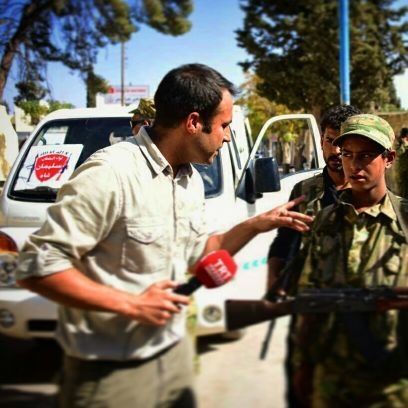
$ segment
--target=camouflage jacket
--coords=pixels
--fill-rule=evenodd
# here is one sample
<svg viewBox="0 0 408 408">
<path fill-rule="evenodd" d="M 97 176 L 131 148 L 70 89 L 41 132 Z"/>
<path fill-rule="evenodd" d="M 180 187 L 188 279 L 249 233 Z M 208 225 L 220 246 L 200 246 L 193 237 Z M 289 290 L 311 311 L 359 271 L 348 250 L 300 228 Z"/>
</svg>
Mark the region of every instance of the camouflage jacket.
<svg viewBox="0 0 408 408">
<path fill-rule="evenodd" d="M 364 401 L 363 393 L 376 387 L 379 395 L 390 385 L 403 378 L 408 379 L 408 312 L 391 310 L 386 312 L 336 314 L 318 315 L 299 315 L 292 336 L 294 344 L 293 363 L 296 367 L 306 364 L 313 364 L 315 368 L 315 391 L 318 399 L 331 402 L 326 404 L 313 404 L 313 406 L 347 406 L 347 398 Z M 381 285 L 394 286 L 408 286 L 408 244 L 403 229 L 388 193 L 381 203 L 359 214 L 355 210 L 351 203 L 351 190 L 344 190 L 338 203 L 325 208 L 317 215 L 313 225 L 305 262 L 298 287 L 314 287 L 318 288 L 347 286 L 360 287 Z M 345 391 L 343 405 L 340 402 L 340 394 L 334 390 L 341 386 Z M 407 212 L 407 200 L 402 200 L 402 204 Z M 403 218 L 408 221 L 408 211 Z M 380 397 L 372 397 L 377 401 Z"/>
<path fill-rule="evenodd" d="M 392 286 L 408 284 L 408 282 L 401 282 L 402 276 L 408 273 L 408 263 L 402 261 L 408 256 L 404 233 L 392 205 L 389 195 L 385 196 L 384 202 L 358 214 L 350 203 L 351 195 L 351 190 L 345 190 L 341 196 L 339 203 L 325 208 L 317 215 L 312 227 L 310 246 L 303 271 L 301 284 L 325 287 L 336 285 L 367 286 L 384 284 Z"/>
</svg>

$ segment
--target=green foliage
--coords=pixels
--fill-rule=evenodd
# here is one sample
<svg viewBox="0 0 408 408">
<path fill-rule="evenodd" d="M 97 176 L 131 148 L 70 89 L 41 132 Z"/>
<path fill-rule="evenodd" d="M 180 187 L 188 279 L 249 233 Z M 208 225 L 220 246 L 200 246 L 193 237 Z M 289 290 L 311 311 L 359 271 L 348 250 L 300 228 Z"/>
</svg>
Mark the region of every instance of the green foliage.
<svg viewBox="0 0 408 408">
<path fill-rule="evenodd" d="M 46 96 L 47 90 L 39 82 L 32 80 L 25 81 L 21 81 L 16 84 L 16 88 L 19 93 L 14 99 L 14 101 L 18 107 L 20 102 L 27 101 L 36 100 L 38 101 L 42 99 Z"/>
<path fill-rule="evenodd" d="M 251 58 L 240 64 L 247 70 L 252 70 L 261 80 L 257 88 L 261 95 L 269 99 L 285 105 L 292 110 L 304 109 L 313 112 L 318 119 L 321 111 L 340 102 L 339 83 L 339 31 L 338 0 L 300 0 L 295 2 L 259 0 L 243 0 L 240 5 L 246 15 L 243 28 L 237 31 L 238 45 L 246 49 Z M 408 28 L 406 17 L 408 8 L 392 9 L 393 0 L 354 0 L 350 4 L 351 103 L 366 111 L 372 101 L 381 106 L 389 104 L 398 104 L 392 79 L 394 75 L 401 73 L 408 66 L 408 50 L 406 33 Z"/>
<path fill-rule="evenodd" d="M 30 116 L 31 120 L 31 124 L 36 125 L 41 119 L 45 115 L 55 110 L 63 108 L 73 108 L 72 104 L 61 102 L 54 100 L 49 100 L 48 103 L 42 102 L 43 98 L 45 98 L 47 91 L 38 80 L 32 79 L 34 78 L 33 71 L 30 72 L 31 79 L 17 83 L 16 87 L 19 93 L 14 99 L 15 104 L 24 111 L 25 114 Z"/>
<path fill-rule="evenodd" d="M 75 106 L 70 103 L 53 100 L 49 100 L 49 101 L 45 103 L 38 100 L 22 100 L 15 104 L 22 109 L 27 116 L 28 114 L 31 119 L 30 125 L 34 125 L 38 124 L 43 117 L 49 113 L 59 109 L 70 109 Z"/>
<path fill-rule="evenodd" d="M 235 103 L 244 107 L 251 126 L 253 135 L 258 135 L 264 123 L 271 117 L 283 114 L 290 113 L 289 109 L 286 106 L 275 103 L 260 95 L 257 89 L 260 83 L 259 77 L 246 73 L 246 80 L 242 86 L 241 85 L 242 91 L 240 98 Z"/>
<path fill-rule="evenodd" d="M 0 4 L 0 100 L 2 97 L 9 73 L 15 58 L 18 57 L 21 80 L 26 81 L 29 76 L 27 72 L 38 72 L 37 81 L 41 82 L 40 78 L 45 78 L 47 62 L 60 62 L 69 68 L 78 71 L 86 82 L 88 79 L 88 73 L 93 70 L 99 49 L 110 43 L 127 42 L 140 24 L 146 24 L 166 34 L 177 35 L 182 34 L 190 29 L 190 23 L 187 19 L 192 10 L 192 0 L 135 0 L 131 1 L 121 0 L 36 0 L 17 2 L 13 0 L 3 0 Z"/>
<path fill-rule="evenodd" d="M 94 73 L 91 69 L 88 73 L 86 80 L 87 90 L 87 107 L 92 107 L 96 106 L 96 94 L 100 92 L 101 93 L 107 93 L 109 88 L 108 82 L 102 77 Z"/>
<path fill-rule="evenodd" d="M 61 109 L 70 109 L 74 108 L 74 105 L 70 103 L 66 102 L 63 102 L 55 100 L 49 100 L 48 103 L 48 109 L 47 113 L 53 112 L 53 111 Z"/>
<path fill-rule="evenodd" d="M 193 10 L 192 1 L 190 0 L 175 0 L 171 1 L 165 0 L 143 0 L 144 6 L 144 16 L 141 17 L 141 21 L 162 33 L 174 35 L 180 35 L 190 30 L 192 24 L 187 19 Z"/>
<path fill-rule="evenodd" d="M 48 107 L 45 105 L 36 100 L 22 100 L 24 101 L 20 101 L 17 105 L 18 106 L 25 112 L 25 114 L 30 116 L 31 120 L 31 124 L 34 125 L 38 124 L 42 117 L 48 113 Z"/>
<path fill-rule="evenodd" d="M 298 137 L 298 135 L 289 131 L 287 131 L 280 136 L 280 140 L 283 142 L 289 143 L 296 140 Z"/>
<path fill-rule="evenodd" d="M 386 104 L 381 106 L 381 112 L 406 112 L 407 110 L 396 105 L 392 104 Z"/>
</svg>

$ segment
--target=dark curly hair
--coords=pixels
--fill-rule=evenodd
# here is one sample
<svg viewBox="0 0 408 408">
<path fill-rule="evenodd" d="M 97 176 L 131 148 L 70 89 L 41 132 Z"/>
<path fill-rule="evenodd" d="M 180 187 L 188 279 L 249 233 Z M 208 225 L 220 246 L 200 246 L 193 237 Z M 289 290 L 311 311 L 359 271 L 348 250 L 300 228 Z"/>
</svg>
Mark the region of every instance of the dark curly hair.
<svg viewBox="0 0 408 408">
<path fill-rule="evenodd" d="M 330 108 L 322 117 L 320 122 L 321 134 L 324 134 L 325 130 L 327 127 L 331 128 L 335 130 L 340 130 L 342 124 L 348 117 L 362 113 L 359 109 L 351 105 L 337 105 Z"/>
<path fill-rule="evenodd" d="M 400 132 L 400 138 L 404 138 L 408 136 L 408 129 L 407 127 L 403 127 Z"/>
</svg>

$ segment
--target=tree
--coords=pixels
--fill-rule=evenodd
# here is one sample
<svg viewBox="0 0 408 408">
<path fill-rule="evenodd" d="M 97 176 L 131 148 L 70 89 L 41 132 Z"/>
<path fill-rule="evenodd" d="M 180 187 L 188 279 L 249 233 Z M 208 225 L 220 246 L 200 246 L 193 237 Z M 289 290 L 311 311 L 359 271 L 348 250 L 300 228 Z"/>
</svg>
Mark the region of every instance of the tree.
<svg viewBox="0 0 408 408">
<path fill-rule="evenodd" d="M 75 107 L 70 103 L 57 101 L 52 99 L 48 101 L 48 113 L 60 109 L 69 109 Z"/>
<path fill-rule="evenodd" d="M 251 126 L 252 134 L 257 137 L 262 127 L 269 118 L 280 115 L 292 113 L 303 113 L 302 109 L 297 112 L 291 111 L 284 105 L 273 102 L 264 97 L 259 95 L 257 88 L 261 81 L 255 74 L 246 73 L 246 80 L 241 86 L 242 91 L 241 97 L 235 102 L 245 108 L 246 114 Z M 282 165 L 290 162 L 291 153 L 302 145 L 299 141 L 299 136 L 302 135 L 300 139 L 304 139 L 305 135 L 305 122 L 301 120 L 297 121 L 290 120 L 276 123 L 271 127 L 269 127 L 262 140 L 262 145 L 259 149 L 259 152 L 267 155 L 274 150 L 274 155 Z M 285 170 L 289 172 L 289 167 Z"/>
<path fill-rule="evenodd" d="M 14 98 L 14 102 L 19 106 L 19 103 L 29 100 L 40 100 L 44 98 L 47 94 L 47 90 L 39 83 L 31 79 L 27 79 L 29 80 L 18 82 L 16 85 L 17 90 L 19 91 L 18 95 Z"/>
<path fill-rule="evenodd" d="M 19 61 L 21 80 L 25 81 L 26 66 L 34 66 L 39 75 L 45 77 L 44 73 L 48 62 L 61 62 L 69 68 L 80 72 L 87 81 L 89 72 L 93 72 L 93 66 L 96 60 L 98 50 L 108 44 L 127 41 L 137 29 L 139 24 L 146 24 L 165 34 L 178 35 L 188 31 L 191 25 L 187 18 L 192 10 L 192 0 L 133 0 L 134 4 L 121 0 L 102 1 L 98 0 L 35 0 L 18 2 L 11 0 L 5 0 L 0 3 L 0 99 L 1 100 L 11 68 L 17 56 Z"/>
<path fill-rule="evenodd" d="M 36 125 L 47 112 L 48 108 L 45 104 L 39 102 L 47 95 L 47 89 L 41 85 L 42 77 L 38 74 L 32 68 L 30 63 L 26 70 L 26 80 L 16 83 L 16 89 L 18 90 L 18 94 L 14 99 L 14 103 L 25 112 L 25 114 L 29 115 L 31 119 L 31 124 Z"/>
<path fill-rule="evenodd" d="M 257 88 L 261 81 L 256 75 L 245 73 L 246 79 L 241 86 L 242 92 L 240 98 L 235 102 L 239 105 L 243 106 L 246 111 L 246 115 L 250 123 L 253 135 L 257 135 L 260 131 L 264 123 L 271 117 L 283 114 L 291 113 L 287 107 L 271 101 L 264 97 L 259 95 Z"/>
<path fill-rule="evenodd" d="M 315 114 L 318 119 L 321 112 L 331 106 L 340 102 L 339 83 L 339 59 L 338 0 L 301 0 L 294 2 L 283 0 L 247 0 L 240 3 L 245 14 L 243 29 L 237 30 L 238 45 L 244 48 L 252 58 L 241 63 L 244 69 L 253 71 L 261 80 L 258 89 L 262 96 L 285 105 L 292 110 L 303 108 Z M 392 79 L 394 75 L 402 73 L 408 64 L 408 50 L 406 34 L 408 27 L 408 22 L 404 20 L 408 7 L 396 9 L 392 8 L 393 0 L 355 0 L 350 3 L 350 27 L 351 103 L 366 111 L 372 101 L 379 105 L 398 104 Z"/>
<path fill-rule="evenodd" d="M 14 99 L 15 104 L 25 112 L 25 114 L 30 116 L 31 124 L 35 125 L 38 124 L 42 117 L 52 111 L 64 107 L 72 107 L 74 105 L 51 100 L 46 103 L 42 100 L 47 96 L 48 90 L 42 85 L 43 77 L 34 69 L 36 68 L 29 63 L 25 68 L 25 80 L 16 83 L 16 89 L 18 90 L 18 94 Z"/>
<path fill-rule="evenodd" d="M 93 69 L 90 69 L 87 75 L 86 82 L 87 93 L 86 97 L 87 101 L 87 106 L 89 107 L 96 106 L 96 93 L 107 93 L 109 88 L 108 82 L 102 77 L 94 73 Z"/>
</svg>

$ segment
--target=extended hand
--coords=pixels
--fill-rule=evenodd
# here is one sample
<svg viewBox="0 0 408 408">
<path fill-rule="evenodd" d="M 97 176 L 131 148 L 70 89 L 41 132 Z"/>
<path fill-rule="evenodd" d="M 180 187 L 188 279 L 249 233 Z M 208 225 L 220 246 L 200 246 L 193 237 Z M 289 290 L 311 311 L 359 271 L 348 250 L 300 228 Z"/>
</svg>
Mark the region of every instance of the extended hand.
<svg viewBox="0 0 408 408">
<path fill-rule="evenodd" d="M 275 228 L 284 227 L 288 227 L 300 232 L 304 232 L 310 229 L 307 224 L 313 222 L 313 217 L 294 211 L 290 211 L 290 209 L 296 206 L 303 201 L 304 201 L 305 197 L 301 196 L 281 206 L 275 208 L 258 216 L 259 220 L 260 232 L 265 232 Z"/>
</svg>

